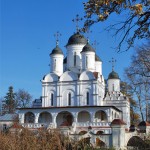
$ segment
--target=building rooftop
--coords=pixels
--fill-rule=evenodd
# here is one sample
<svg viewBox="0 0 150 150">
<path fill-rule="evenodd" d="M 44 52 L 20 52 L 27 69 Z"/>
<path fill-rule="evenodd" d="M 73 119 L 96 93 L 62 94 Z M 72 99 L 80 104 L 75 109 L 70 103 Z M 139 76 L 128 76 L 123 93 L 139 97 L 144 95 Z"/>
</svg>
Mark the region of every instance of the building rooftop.
<svg viewBox="0 0 150 150">
<path fill-rule="evenodd" d="M 0 116 L 0 121 L 13 121 L 17 115 L 18 114 L 6 114 L 2 116 Z"/>
</svg>

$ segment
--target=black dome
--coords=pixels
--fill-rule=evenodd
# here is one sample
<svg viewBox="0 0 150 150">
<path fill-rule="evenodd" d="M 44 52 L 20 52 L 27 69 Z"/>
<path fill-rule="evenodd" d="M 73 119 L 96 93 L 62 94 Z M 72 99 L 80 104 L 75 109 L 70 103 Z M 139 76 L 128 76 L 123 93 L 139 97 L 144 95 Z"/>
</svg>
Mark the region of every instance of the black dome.
<svg viewBox="0 0 150 150">
<path fill-rule="evenodd" d="M 64 64 L 68 63 L 67 62 L 67 57 L 65 57 L 65 59 L 63 61 Z"/>
<path fill-rule="evenodd" d="M 81 52 L 81 53 L 84 52 L 89 52 L 87 51 L 95 52 L 95 51 L 89 43 L 87 43 L 83 48 Z"/>
<path fill-rule="evenodd" d="M 102 61 L 99 56 L 95 54 L 95 61 L 101 61 L 102 63 Z"/>
<path fill-rule="evenodd" d="M 56 46 L 52 51 L 50 55 L 57 54 L 63 54 L 62 50 L 57 46 L 59 45 L 56 45 Z"/>
<path fill-rule="evenodd" d="M 67 46 L 69 45 L 76 44 L 86 44 L 87 42 L 87 41 L 83 35 L 82 35 L 78 32 L 76 33 L 70 37 L 68 41 Z"/>
<path fill-rule="evenodd" d="M 113 71 L 109 74 L 108 79 L 119 79 L 119 75 L 114 71 Z"/>
</svg>

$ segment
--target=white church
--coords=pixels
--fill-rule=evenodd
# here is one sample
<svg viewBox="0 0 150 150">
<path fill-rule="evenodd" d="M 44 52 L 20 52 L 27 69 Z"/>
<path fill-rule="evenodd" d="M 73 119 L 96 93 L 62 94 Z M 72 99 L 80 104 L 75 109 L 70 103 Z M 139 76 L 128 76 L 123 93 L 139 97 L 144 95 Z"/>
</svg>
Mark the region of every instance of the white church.
<svg viewBox="0 0 150 150">
<path fill-rule="evenodd" d="M 128 97 L 127 97 L 120 92 L 120 79 L 118 74 L 113 70 L 110 73 L 107 79 L 107 82 L 105 82 L 102 70 L 102 61 L 96 53 L 95 49 L 93 48 L 85 37 L 78 32 L 77 32 L 70 37 L 66 46 L 66 58 L 58 44 L 58 40 L 56 43 L 56 47 L 51 51 L 50 56 L 50 61 L 51 69 L 49 73 L 45 75 L 41 81 L 42 87 L 42 98 L 34 101 L 33 107 L 29 108 L 19 108 L 19 118 L 20 124 L 24 127 L 31 129 L 35 129 L 39 128 L 44 127 L 48 129 L 53 129 L 57 128 L 72 138 L 77 137 L 80 139 L 89 138 L 91 143 L 96 146 L 104 145 L 108 147 L 124 148 L 127 144 L 126 133 L 129 129 L 130 123 L 130 105 Z"/>
</svg>

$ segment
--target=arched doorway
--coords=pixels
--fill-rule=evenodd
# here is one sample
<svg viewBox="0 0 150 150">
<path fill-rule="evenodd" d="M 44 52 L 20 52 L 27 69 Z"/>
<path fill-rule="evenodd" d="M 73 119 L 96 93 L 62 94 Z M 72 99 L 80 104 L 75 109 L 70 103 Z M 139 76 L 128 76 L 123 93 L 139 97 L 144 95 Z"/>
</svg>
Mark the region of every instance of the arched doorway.
<svg viewBox="0 0 150 150">
<path fill-rule="evenodd" d="M 27 112 L 25 115 L 24 122 L 27 123 L 34 123 L 35 121 L 35 117 L 34 113 L 30 112 Z"/>
<path fill-rule="evenodd" d="M 73 117 L 71 113 L 67 111 L 63 111 L 63 112 L 58 113 L 56 120 L 57 124 L 57 127 L 63 127 L 72 126 L 73 121 Z"/>
<path fill-rule="evenodd" d="M 52 122 L 52 117 L 50 113 L 48 112 L 44 112 L 40 113 L 38 120 L 38 123 L 44 123 L 48 124 Z"/>
<path fill-rule="evenodd" d="M 143 140 L 139 137 L 138 136 L 134 136 L 130 138 L 127 144 L 127 148 L 128 147 L 134 148 L 142 150 L 146 149 L 149 145 Z"/>
<path fill-rule="evenodd" d="M 79 111 L 78 118 L 78 122 L 90 122 L 91 120 L 90 113 L 86 111 L 81 111 L 80 113 Z"/>
<path fill-rule="evenodd" d="M 98 121 L 96 122 L 107 121 L 107 115 L 104 111 L 100 110 L 95 113 L 95 119 Z"/>
<path fill-rule="evenodd" d="M 96 147 L 106 147 L 106 144 L 98 138 L 96 138 Z"/>
</svg>

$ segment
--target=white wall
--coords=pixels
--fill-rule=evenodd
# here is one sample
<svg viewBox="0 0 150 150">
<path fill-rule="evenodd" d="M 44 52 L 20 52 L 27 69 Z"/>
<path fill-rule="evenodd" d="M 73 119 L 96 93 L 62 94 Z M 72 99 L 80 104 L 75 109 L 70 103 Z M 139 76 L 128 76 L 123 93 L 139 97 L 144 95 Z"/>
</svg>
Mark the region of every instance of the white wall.
<svg viewBox="0 0 150 150">
<path fill-rule="evenodd" d="M 83 71 L 86 70 L 94 72 L 95 70 L 95 52 L 82 52 L 82 69 Z"/>
<path fill-rule="evenodd" d="M 69 70 L 77 72 L 77 73 L 80 72 L 81 66 L 82 66 L 81 63 L 82 63 L 81 60 L 81 53 L 79 53 L 83 50 L 81 49 L 86 45 L 80 44 L 73 44 L 75 45 L 71 45 L 67 46 L 67 67 Z M 76 52 L 76 66 L 74 66 L 74 55 Z"/>
<path fill-rule="evenodd" d="M 108 91 L 120 91 L 120 80 L 118 79 L 108 79 Z"/>
<path fill-rule="evenodd" d="M 102 74 L 102 62 L 98 61 L 95 61 L 95 71 L 100 73 L 101 76 Z"/>
<path fill-rule="evenodd" d="M 51 72 L 57 74 L 58 76 L 62 75 L 63 71 L 63 60 L 64 56 L 61 54 L 53 54 L 55 55 L 51 55 L 51 64 L 50 69 L 51 67 Z"/>
</svg>

